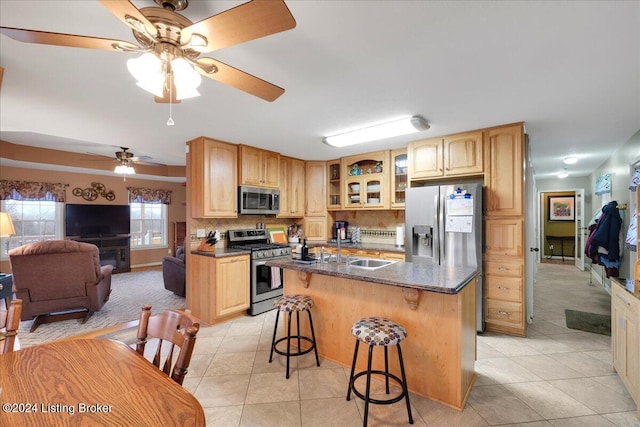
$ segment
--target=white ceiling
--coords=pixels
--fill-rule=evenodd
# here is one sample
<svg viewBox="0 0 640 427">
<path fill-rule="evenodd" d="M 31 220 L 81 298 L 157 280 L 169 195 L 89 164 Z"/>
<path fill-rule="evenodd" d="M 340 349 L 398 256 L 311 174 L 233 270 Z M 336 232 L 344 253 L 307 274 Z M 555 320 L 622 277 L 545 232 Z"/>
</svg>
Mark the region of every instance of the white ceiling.
<svg viewBox="0 0 640 427">
<path fill-rule="evenodd" d="M 289 0 L 287 4 L 298 24 L 295 29 L 223 49 L 207 55 L 287 89 L 273 104 L 205 78 L 200 88 L 202 96 L 173 106 L 174 127 L 165 126 L 170 106 L 153 102 L 153 96 L 138 88 L 125 66 L 132 54 L 21 43 L 0 35 L 0 63 L 5 69 L 0 98 L 0 139 L 14 143 L 73 151 L 112 155 L 118 146 L 127 146 L 137 155 L 148 155 L 161 164 L 184 165 L 184 142 L 202 135 L 237 143 L 243 143 L 310 160 L 327 160 L 362 152 L 405 146 L 408 141 L 524 120 L 530 138 L 533 167 L 538 178 L 551 177 L 563 169 L 562 158 L 574 154 L 581 160 L 567 169 L 573 176 L 588 175 L 640 129 L 640 1 L 495 2 L 489 1 L 327 1 Z M 130 30 L 96 0 L 0 1 L 0 24 L 6 26 L 135 41 Z M 336 149 L 321 143 L 321 137 L 404 115 L 423 115 L 432 128 L 416 135 L 355 147 Z M 181 13 L 196 22 L 243 2 L 191 0 L 188 8 Z M 137 7 L 156 6 L 152 0 L 133 0 Z"/>
</svg>

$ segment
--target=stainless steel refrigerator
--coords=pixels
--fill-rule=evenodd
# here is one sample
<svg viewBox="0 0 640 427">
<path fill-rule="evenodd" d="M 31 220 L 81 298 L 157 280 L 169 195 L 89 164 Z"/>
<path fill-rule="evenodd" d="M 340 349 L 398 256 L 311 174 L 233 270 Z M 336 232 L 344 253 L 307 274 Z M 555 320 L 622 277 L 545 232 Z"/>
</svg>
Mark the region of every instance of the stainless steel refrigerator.
<svg viewBox="0 0 640 427">
<path fill-rule="evenodd" d="M 477 285 L 477 332 L 484 332 L 483 275 L 482 251 L 484 235 L 483 228 L 483 195 L 481 182 L 465 182 L 458 185 L 438 185 L 407 188 L 406 193 L 405 224 L 405 258 L 407 262 L 476 267 L 480 270 Z"/>
</svg>

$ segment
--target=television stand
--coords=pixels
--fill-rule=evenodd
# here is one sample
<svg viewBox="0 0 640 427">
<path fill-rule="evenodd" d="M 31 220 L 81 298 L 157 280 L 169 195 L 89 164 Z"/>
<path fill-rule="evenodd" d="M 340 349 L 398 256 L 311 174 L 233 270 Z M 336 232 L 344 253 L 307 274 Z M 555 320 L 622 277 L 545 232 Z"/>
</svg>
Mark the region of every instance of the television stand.
<svg viewBox="0 0 640 427">
<path fill-rule="evenodd" d="M 75 236 L 66 238 L 73 240 L 93 244 L 98 247 L 99 251 L 100 263 L 102 266 L 107 265 L 111 265 L 114 267 L 113 274 L 127 272 L 131 272 L 130 261 L 130 235 L 121 236 L 101 237 L 79 237 Z"/>
</svg>

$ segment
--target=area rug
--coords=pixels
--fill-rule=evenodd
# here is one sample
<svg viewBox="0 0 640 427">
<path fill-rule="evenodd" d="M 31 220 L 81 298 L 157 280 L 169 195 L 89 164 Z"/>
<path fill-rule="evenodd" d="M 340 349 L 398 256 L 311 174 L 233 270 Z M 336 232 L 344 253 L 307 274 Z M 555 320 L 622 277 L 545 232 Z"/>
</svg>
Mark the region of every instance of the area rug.
<svg viewBox="0 0 640 427">
<path fill-rule="evenodd" d="M 186 298 L 177 296 L 164 288 L 162 272 L 154 270 L 143 271 L 117 274 L 112 276 L 112 292 L 109 300 L 100 311 L 93 314 L 83 325 L 79 319 L 74 319 L 41 325 L 33 332 L 28 332 L 34 321 L 21 321 L 18 335 L 21 347 L 27 347 L 62 338 L 138 319 L 142 305 L 148 304 L 152 305 L 152 315 L 168 308 L 177 309 L 184 308 Z"/>
<path fill-rule="evenodd" d="M 605 335 L 611 335 L 611 315 L 606 315 L 579 311 L 567 309 L 565 309 L 566 322 L 567 328 Z"/>
</svg>

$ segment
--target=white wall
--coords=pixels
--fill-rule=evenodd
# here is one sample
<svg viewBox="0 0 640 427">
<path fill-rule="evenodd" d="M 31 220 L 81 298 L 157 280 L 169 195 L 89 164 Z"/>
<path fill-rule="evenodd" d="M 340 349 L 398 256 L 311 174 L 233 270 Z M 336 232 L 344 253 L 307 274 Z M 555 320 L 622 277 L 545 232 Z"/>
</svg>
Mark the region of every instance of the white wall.
<svg viewBox="0 0 640 427">
<path fill-rule="evenodd" d="M 592 197 L 592 206 L 596 209 L 602 207 L 608 199 L 603 195 L 595 195 L 594 192 L 596 179 L 602 174 L 609 173 L 612 175 L 612 183 L 610 200 L 616 200 L 618 204 L 627 203 L 628 207 L 623 216 L 623 228 L 620 238 L 621 247 L 624 247 L 624 241 L 629 225 L 630 219 L 633 214 L 635 205 L 635 193 L 632 193 L 628 188 L 631 176 L 631 169 L 632 165 L 640 161 L 640 131 L 638 131 L 604 163 L 590 176 L 590 183 L 587 191 Z M 625 248 L 621 251 L 622 257 L 619 277 L 624 278 L 633 277 L 632 267 L 637 259 L 637 252 L 632 252 Z"/>
</svg>

